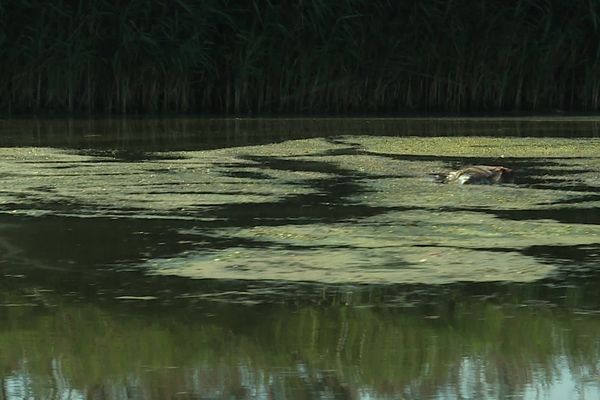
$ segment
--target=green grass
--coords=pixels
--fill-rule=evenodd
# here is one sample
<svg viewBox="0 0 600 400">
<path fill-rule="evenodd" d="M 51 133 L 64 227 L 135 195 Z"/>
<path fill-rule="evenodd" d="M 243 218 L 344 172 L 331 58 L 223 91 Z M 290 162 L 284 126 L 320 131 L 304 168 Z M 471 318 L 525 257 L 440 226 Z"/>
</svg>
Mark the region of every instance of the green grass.
<svg viewBox="0 0 600 400">
<path fill-rule="evenodd" d="M 0 110 L 4 112 L 112 112 L 297 113 L 520 110 L 597 110 L 600 104 L 600 79 L 599 42 L 600 2 L 585 2 L 525 0 L 514 2 L 495 0 L 456 2 L 437 0 L 368 1 L 362 0 L 295 2 L 188 0 L 65 1 L 17 0 L 0 5 Z"/>
</svg>

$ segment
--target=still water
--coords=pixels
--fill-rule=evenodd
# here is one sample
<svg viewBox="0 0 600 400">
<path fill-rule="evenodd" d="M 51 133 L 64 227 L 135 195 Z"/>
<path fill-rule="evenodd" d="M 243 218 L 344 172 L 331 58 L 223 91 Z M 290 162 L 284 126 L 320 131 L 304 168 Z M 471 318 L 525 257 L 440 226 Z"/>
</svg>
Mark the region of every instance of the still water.
<svg viewBox="0 0 600 400">
<path fill-rule="evenodd" d="M 519 119 L 332 119 L 3 120 L 0 128 L 0 399 L 600 399 L 600 118 Z M 502 164 L 516 170 L 515 183 L 496 186 L 438 185 L 429 174 L 468 164 Z"/>
</svg>

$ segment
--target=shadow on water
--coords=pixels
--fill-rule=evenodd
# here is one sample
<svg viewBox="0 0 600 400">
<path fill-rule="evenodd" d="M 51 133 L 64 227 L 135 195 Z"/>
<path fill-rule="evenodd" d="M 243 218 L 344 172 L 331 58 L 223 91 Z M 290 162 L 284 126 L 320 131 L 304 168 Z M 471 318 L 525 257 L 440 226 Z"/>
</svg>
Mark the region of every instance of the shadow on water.
<svg viewBox="0 0 600 400">
<path fill-rule="evenodd" d="M 445 207 L 444 211 L 466 211 L 480 213 L 490 214 L 499 218 L 518 221 L 531 220 L 552 220 L 569 224 L 581 224 L 600 225 L 600 209 L 596 207 L 586 208 L 588 207 L 582 207 L 543 209 L 534 209 L 498 210 L 483 208 L 473 208 Z M 554 204 L 561 204 L 561 202 L 551 203 Z"/>
<path fill-rule="evenodd" d="M 349 198 L 368 190 L 359 180 L 369 178 L 369 174 L 360 174 L 355 171 L 345 170 L 330 162 L 298 160 L 263 156 L 244 156 L 251 164 L 235 164 L 236 171 L 224 173 L 228 175 L 247 176 L 244 167 L 255 169 L 291 171 L 295 172 L 304 171 L 328 174 L 327 178 L 308 179 L 296 181 L 295 185 L 303 186 L 311 189 L 309 194 L 289 195 L 278 201 L 247 204 L 241 203 L 215 206 L 206 211 L 204 215 L 217 217 L 218 221 L 208 222 L 206 226 L 217 227 L 233 226 L 240 227 L 262 225 L 298 225 L 328 223 L 359 219 L 405 208 L 393 207 L 377 207 L 359 203 Z"/>
<path fill-rule="evenodd" d="M 12 274 L 23 275 L 19 282 L 41 286 L 56 292 L 86 294 L 93 300 L 101 293 L 109 298 L 123 291 L 134 296 L 169 292 L 169 297 L 176 297 L 194 288 L 203 292 L 215 286 L 218 291 L 228 287 L 232 290 L 232 299 L 249 288 L 262 288 L 254 293 L 260 302 L 279 303 L 283 294 L 295 302 L 327 301 L 320 291 L 343 292 L 347 289 L 360 297 L 375 290 L 394 297 L 397 292 L 427 293 L 427 296 L 445 292 L 449 288 L 461 291 L 478 290 L 479 286 L 510 294 L 514 285 L 505 282 L 491 283 L 461 283 L 437 286 L 417 285 L 343 285 L 302 283 L 247 281 L 191 280 L 187 278 L 149 275 L 137 265 L 149 259 L 174 257 L 192 250 L 219 250 L 235 247 L 266 249 L 284 246 L 289 250 L 303 250 L 307 247 L 262 240 L 204 234 L 196 230 L 191 234 L 186 230 L 199 227 L 197 222 L 184 220 L 107 218 L 47 217 L 26 217 L 2 216 L 0 220 L 3 254 L 0 258 L 0 265 L 7 276 Z M 529 284 L 515 285 L 524 289 L 540 287 L 550 282 L 562 282 L 568 285 L 596 282 L 600 277 L 600 271 L 596 267 L 600 259 L 600 244 L 528 246 L 522 249 L 508 248 L 480 248 L 479 250 L 502 252 L 518 252 L 564 268 L 546 279 Z M 283 293 L 278 290 L 282 287 L 287 291 L 289 287 L 296 287 L 296 293 Z M 588 293 L 595 302 L 600 296 L 595 291 Z M 388 306 L 387 301 L 376 301 L 371 305 Z M 359 303 L 370 302 L 365 297 Z"/>
<path fill-rule="evenodd" d="M 116 161 L 127 162 L 137 162 L 163 160 L 180 160 L 185 158 L 181 156 L 173 153 L 145 151 L 137 149 L 116 149 L 107 150 L 85 149 L 74 152 L 76 154 L 112 159 Z"/>
</svg>

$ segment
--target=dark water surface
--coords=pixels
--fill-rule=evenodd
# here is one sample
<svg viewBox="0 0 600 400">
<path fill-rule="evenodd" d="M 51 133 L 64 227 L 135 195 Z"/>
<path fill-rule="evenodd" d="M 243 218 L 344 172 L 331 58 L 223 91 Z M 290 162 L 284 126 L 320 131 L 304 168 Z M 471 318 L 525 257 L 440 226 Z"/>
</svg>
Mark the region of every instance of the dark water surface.
<svg viewBox="0 0 600 400">
<path fill-rule="evenodd" d="M 600 118 L 456 119 L 329 119 L 0 120 L 0 399 L 600 399 Z M 457 186 L 436 184 L 428 174 L 474 163 L 504 164 L 516 169 L 515 183 L 501 186 Z"/>
</svg>

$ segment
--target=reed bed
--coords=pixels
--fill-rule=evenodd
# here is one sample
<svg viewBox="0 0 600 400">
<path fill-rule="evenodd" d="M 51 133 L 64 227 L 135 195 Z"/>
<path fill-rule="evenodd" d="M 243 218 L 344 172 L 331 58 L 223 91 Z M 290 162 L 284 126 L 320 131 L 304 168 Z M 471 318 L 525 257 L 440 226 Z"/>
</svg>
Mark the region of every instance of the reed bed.
<svg viewBox="0 0 600 400">
<path fill-rule="evenodd" d="M 420 0 L 267 1 L 217 0 L 84 0 L 78 1 L 13 0 L 0 3 L 0 112 L 98 112 L 121 113 L 189 112 L 212 113 L 309 113 L 522 110 L 597 110 L 600 106 L 600 2 L 559 0 L 492 0 L 474 1 Z"/>
</svg>

